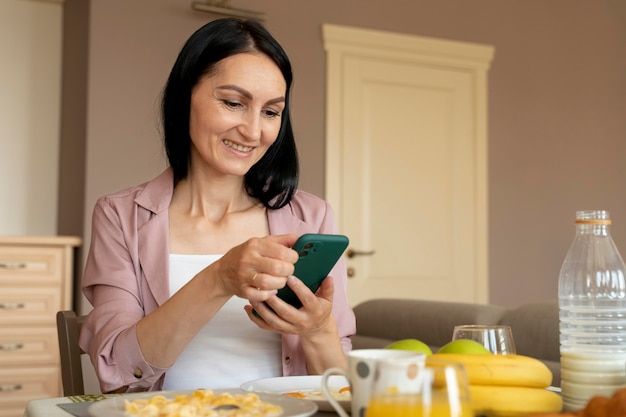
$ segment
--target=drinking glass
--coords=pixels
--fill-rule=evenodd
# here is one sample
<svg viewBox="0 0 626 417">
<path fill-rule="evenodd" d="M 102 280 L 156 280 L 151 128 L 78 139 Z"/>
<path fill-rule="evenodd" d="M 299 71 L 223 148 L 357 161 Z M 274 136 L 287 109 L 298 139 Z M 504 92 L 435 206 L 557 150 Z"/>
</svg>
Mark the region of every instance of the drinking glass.
<svg viewBox="0 0 626 417">
<path fill-rule="evenodd" d="M 402 358 L 390 360 L 381 360 L 377 365 L 377 369 L 368 406 L 365 417 L 474 417 L 470 402 L 468 381 L 463 366 L 457 362 L 442 360 L 429 360 L 427 365 L 418 366 Z"/>
<path fill-rule="evenodd" d="M 516 354 L 514 339 L 510 326 L 502 325 L 459 325 L 454 328 L 452 339 L 468 339 L 476 341 L 480 343 L 491 352 L 495 354 Z"/>
</svg>

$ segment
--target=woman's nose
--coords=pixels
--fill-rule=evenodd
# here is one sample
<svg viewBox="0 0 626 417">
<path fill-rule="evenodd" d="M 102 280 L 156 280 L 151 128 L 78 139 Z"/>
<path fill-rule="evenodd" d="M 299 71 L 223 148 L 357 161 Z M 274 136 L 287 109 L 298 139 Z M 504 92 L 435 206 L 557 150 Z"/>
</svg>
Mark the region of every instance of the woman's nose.
<svg viewBox="0 0 626 417">
<path fill-rule="evenodd" d="M 248 113 L 240 125 L 240 131 L 247 139 L 252 140 L 260 140 L 262 131 L 261 124 L 261 119 L 260 115 L 252 113 Z"/>
</svg>

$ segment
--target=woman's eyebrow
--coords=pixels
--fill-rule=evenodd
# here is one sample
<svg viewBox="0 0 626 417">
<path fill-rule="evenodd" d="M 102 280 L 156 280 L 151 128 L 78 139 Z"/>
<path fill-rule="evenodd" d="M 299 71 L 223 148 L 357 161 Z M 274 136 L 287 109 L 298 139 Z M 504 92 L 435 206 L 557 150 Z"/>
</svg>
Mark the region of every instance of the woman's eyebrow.
<svg viewBox="0 0 626 417">
<path fill-rule="evenodd" d="M 225 84 L 227 85 L 222 85 L 217 87 L 218 90 L 233 90 L 239 93 L 245 97 L 249 99 L 253 98 L 252 94 L 247 90 L 239 86 L 230 84 Z M 285 96 L 281 96 L 276 98 L 275 98 L 268 101 L 267 104 L 273 104 L 278 103 L 285 102 Z"/>
</svg>

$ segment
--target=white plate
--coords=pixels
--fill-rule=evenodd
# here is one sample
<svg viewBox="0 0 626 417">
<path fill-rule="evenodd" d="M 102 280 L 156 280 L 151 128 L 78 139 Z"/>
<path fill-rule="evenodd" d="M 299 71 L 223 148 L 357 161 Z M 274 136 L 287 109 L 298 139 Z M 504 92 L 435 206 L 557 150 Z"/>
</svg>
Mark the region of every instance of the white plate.
<svg viewBox="0 0 626 417">
<path fill-rule="evenodd" d="M 88 409 L 90 415 L 94 417 L 130 417 L 124 411 L 124 401 L 140 398 L 148 398 L 157 395 L 162 395 L 169 399 L 173 398 L 177 395 L 188 394 L 192 394 L 195 390 L 182 390 L 174 391 L 147 392 L 123 395 L 95 402 Z M 310 401 L 271 393 L 258 393 L 259 398 L 264 401 L 280 406 L 284 409 L 281 417 L 307 417 L 316 413 L 318 409 L 317 405 Z M 233 394 L 246 393 L 238 389 L 216 389 L 212 390 L 217 394 L 227 392 Z"/>
<path fill-rule="evenodd" d="M 321 390 L 321 383 L 322 377 L 318 375 L 310 376 L 295 376 L 268 378 L 251 381 L 244 383 L 239 387 L 246 391 L 252 391 L 258 393 L 266 393 L 283 394 L 288 392 Z M 330 387 L 339 388 L 345 387 L 350 385 L 347 379 L 342 376 L 337 375 L 330 376 L 328 382 Z M 327 400 L 307 399 L 305 400 L 316 403 L 320 411 L 335 411 L 331 404 Z M 351 401 L 338 401 L 347 412 L 351 412 Z"/>
</svg>

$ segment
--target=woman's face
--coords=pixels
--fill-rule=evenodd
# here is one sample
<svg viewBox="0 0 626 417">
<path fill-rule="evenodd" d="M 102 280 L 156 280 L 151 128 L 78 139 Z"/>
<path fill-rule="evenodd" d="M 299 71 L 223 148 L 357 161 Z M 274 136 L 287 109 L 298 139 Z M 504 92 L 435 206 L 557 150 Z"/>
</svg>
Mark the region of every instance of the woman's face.
<svg viewBox="0 0 626 417">
<path fill-rule="evenodd" d="M 197 168 L 213 170 L 215 174 L 243 176 L 261 158 L 276 139 L 281 125 L 281 118 L 285 105 L 286 83 L 277 65 L 265 55 L 260 53 L 240 53 L 224 59 L 217 64 L 214 72 L 201 78 L 192 90 L 190 116 L 190 135 L 192 142 L 191 158 L 192 172 Z"/>
</svg>

